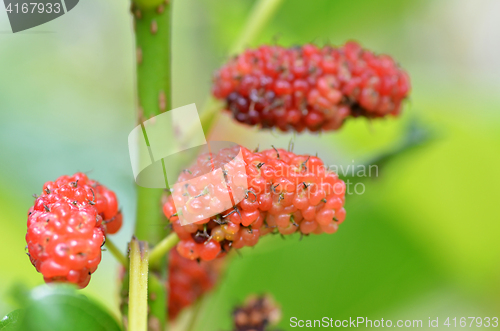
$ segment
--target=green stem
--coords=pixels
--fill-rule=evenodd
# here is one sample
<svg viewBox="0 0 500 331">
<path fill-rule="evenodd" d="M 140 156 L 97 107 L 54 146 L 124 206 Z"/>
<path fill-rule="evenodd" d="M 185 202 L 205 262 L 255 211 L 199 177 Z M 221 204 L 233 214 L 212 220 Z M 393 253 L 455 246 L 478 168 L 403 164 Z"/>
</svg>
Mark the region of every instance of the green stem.
<svg viewBox="0 0 500 331">
<path fill-rule="evenodd" d="M 143 0 L 139 1 L 135 0 L 133 4 L 132 11 L 134 15 L 134 23 L 136 35 L 137 77 L 138 119 L 140 123 L 171 109 L 171 14 L 172 8 L 171 4 L 163 2 L 156 7 L 152 6 L 159 1 Z M 163 219 L 160 203 L 163 192 L 161 189 L 153 189 L 138 187 L 137 192 L 137 218 L 135 235 L 142 240 L 146 240 L 153 245 L 158 242 L 168 233 L 161 224 Z M 171 137 L 174 142 L 173 132 L 167 132 Z"/>
<path fill-rule="evenodd" d="M 277 11 L 284 0 L 258 0 L 255 4 L 246 20 L 244 27 L 236 40 L 230 48 L 228 56 L 240 53 L 246 47 L 250 45 L 274 16 Z M 202 109 L 200 117 L 201 123 L 204 129 L 205 135 L 208 136 L 211 128 L 220 114 L 221 103 L 210 96 L 205 103 Z"/>
<path fill-rule="evenodd" d="M 259 0 L 254 6 L 246 21 L 246 23 L 241 33 L 232 46 L 229 53 L 231 55 L 241 52 L 243 48 L 248 46 L 260 33 L 274 15 L 284 0 Z"/>
<path fill-rule="evenodd" d="M 140 111 L 143 111 L 139 115 L 147 119 L 171 109 L 171 19 L 172 5 L 163 3 L 157 7 L 145 9 L 138 6 L 134 6 L 135 29 L 136 34 L 137 76 L 137 87 Z"/>
<path fill-rule="evenodd" d="M 159 242 L 167 233 L 165 225 L 164 217 L 162 213 L 161 199 L 163 194 L 163 190 L 152 189 L 140 187 L 137 187 L 137 211 L 135 235 L 140 239 L 153 243 Z"/>
<path fill-rule="evenodd" d="M 154 266 L 160 263 L 161 261 L 167 254 L 179 241 L 180 240 L 176 233 L 171 233 L 170 235 L 166 237 L 159 243 L 153 248 L 150 254 L 150 263 L 153 267 Z"/>
<path fill-rule="evenodd" d="M 213 96 L 209 96 L 203 106 L 200 117 L 200 121 L 204 131 L 206 138 L 210 133 L 210 131 L 214 123 L 216 123 L 218 116 L 221 112 L 221 110 L 224 106 L 221 100 L 216 100 Z M 189 139 L 191 135 L 187 134 L 185 139 Z"/>
<path fill-rule="evenodd" d="M 106 238 L 105 245 L 106 249 L 111 253 L 122 266 L 127 267 L 128 265 L 128 261 L 127 259 L 112 241 L 108 238 Z"/>
<path fill-rule="evenodd" d="M 128 327 L 129 331 L 147 331 L 148 327 L 148 244 L 145 242 L 139 242 L 134 236 L 130 244 L 130 267 L 129 272 L 130 276 L 129 295 L 129 304 Z"/>
<path fill-rule="evenodd" d="M 134 16 L 134 25 L 136 40 L 137 74 L 137 100 L 138 120 L 139 124 L 172 108 L 171 81 L 171 24 L 172 6 L 169 0 L 132 0 L 132 12 Z M 161 241 L 169 232 L 162 212 L 161 201 L 163 190 L 137 187 L 137 212 L 135 234 L 140 240 L 144 240 L 153 245 Z M 166 325 L 167 299 L 167 257 L 164 256 L 163 260 L 152 269 L 149 275 L 150 287 L 146 305 L 150 304 L 148 321 L 150 330 L 164 330 Z M 173 130 L 168 130 L 165 134 L 168 140 L 174 143 L 175 139 Z M 129 305 L 129 315 L 135 313 L 134 308 Z M 131 286 L 134 281 L 130 278 Z"/>
</svg>

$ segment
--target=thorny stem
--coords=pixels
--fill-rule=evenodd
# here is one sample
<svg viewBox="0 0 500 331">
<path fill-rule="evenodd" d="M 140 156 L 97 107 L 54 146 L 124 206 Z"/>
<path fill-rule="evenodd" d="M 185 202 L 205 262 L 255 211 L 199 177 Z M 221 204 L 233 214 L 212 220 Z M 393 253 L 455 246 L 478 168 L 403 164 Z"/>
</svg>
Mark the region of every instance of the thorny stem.
<svg viewBox="0 0 500 331">
<path fill-rule="evenodd" d="M 137 115 L 138 123 L 142 125 L 144 121 L 171 109 L 171 22 L 172 6 L 170 0 L 132 0 L 131 10 L 133 15 L 136 40 L 137 82 Z M 162 214 L 161 201 L 163 190 L 146 188 L 137 186 L 137 212 L 135 234 L 138 238 L 151 244 L 155 244 L 168 234 L 168 228 L 163 224 L 165 220 Z M 150 287 L 149 296 L 147 291 L 145 300 L 146 312 L 146 319 L 150 329 L 161 330 L 165 329 L 167 305 L 166 299 L 167 267 L 167 257 L 164 255 L 162 262 L 157 264 L 157 269 L 153 268 L 149 274 Z M 130 303 L 128 307 L 129 316 L 136 314 L 135 309 L 141 309 L 141 313 L 144 306 L 134 307 Z M 174 131 L 165 132 L 174 144 Z M 130 277 L 131 290 L 135 281 Z M 129 319 L 130 330 L 135 331 L 132 327 L 131 321 Z M 130 290 L 130 300 L 133 294 Z"/>
<path fill-rule="evenodd" d="M 147 331 L 148 327 L 148 259 L 149 255 L 147 242 L 139 242 L 134 236 L 130 244 L 130 264 L 129 273 L 130 273 L 129 292 L 128 330 L 132 331 Z"/>
<path fill-rule="evenodd" d="M 141 0 L 133 2 L 132 8 L 136 37 L 138 120 L 140 124 L 145 120 L 171 109 L 171 18 L 172 4 L 164 2 L 155 7 L 150 6 L 159 0 Z M 162 189 L 154 189 L 138 187 L 137 192 L 137 218 L 135 235 L 142 240 L 146 240 L 150 243 L 154 244 L 160 241 L 168 232 L 161 225 L 162 218 L 160 202 L 163 193 Z M 174 132 L 168 132 L 171 136 L 171 140 L 174 144 Z"/>
<path fill-rule="evenodd" d="M 150 263 L 153 267 L 154 266 L 160 263 L 162 258 L 168 254 L 168 253 L 179 241 L 180 240 L 176 233 L 172 233 L 166 237 L 159 243 L 153 248 L 150 254 Z"/>
<path fill-rule="evenodd" d="M 128 265 L 128 261 L 124 254 L 120 251 L 116 245 L 108 238 L 106 238 L 105 246 L 106 248 L 116 259 L 123 267 L 127 267 Z"/>
</svg>

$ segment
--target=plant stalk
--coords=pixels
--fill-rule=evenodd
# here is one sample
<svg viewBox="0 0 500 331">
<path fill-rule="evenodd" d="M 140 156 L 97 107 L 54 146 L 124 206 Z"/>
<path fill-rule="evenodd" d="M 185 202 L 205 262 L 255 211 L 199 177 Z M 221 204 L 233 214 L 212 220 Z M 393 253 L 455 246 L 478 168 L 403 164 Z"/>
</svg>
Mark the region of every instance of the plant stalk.
<svg viewBox="0 0 500 331">
<path fill-rule="evenodd" d="M 106 249 L 110 252 L 123 267 L 127 267 L 128 265 L 128 261 L 126 257 L 122 253 L 116 245 L 108 238 L 106 238 L 105 245 Z"/>
<path fill-rule="evenodd" d="M 137 83 L 137 96 L 138 121 L 141 125 L 144 121 L 171 109 L 171 17 L 172 7 L 170 3 L 162 2 L 155 7 L 151 6 L 159 1 L 157 1 L 142 0 L 133 2 L 132 10 L 134 17 L 134 23 L 136 39 Z M 161 211 L 161 197 L 164 190 L 137 187 L 137 218 L 135 235 L 141 240 L 146 240 L 151 244 L 156 244 L 168 233 L 163 224 L 164 218 Z M 172 136 L 170 141 L 175 142 L 173 132 L 166 132 Z"/>
<path fill-rule="evenodd" d="M 130 244 L 130 261 L 129 276 L 130 274 L 129 297 L 128 324 L 129 331 L 147 331 L 148 327 L 148 259 L 149 255 L 147 242 L 139 242 L 134 236 Z"/>
<path fill-rule="evenodd" d="M 153 266 L 157 265 L 161 262 L 162 258 L 168 254 L 168 253 L 179 241 L 180 240 L 176 233 L 172 233 L 166 237 L 152 249 L 150 256 L 150 264 Z"/>
<path fill-rule="evenodd" d="M 236 40 L 232 45 L 228 53 L 228 56 L 234 55 L 241 52 L 252 43 L 264 28 L 275 15 L 284 0 L 257 0 L 245 22 L 245 24 L 241 32 Z M 208 136 L 211 128 L 216 121 L 222 106 L 220 101 L 216 100 L 210 95 L 203 106 L 200 117 L 201 122 L 206 136 Z"/>
<path fill-rule="evenodd" d="M 171 79 L 171 27 L 172 5 L 170 0 L 132 0 L 132 9 L 136 42 L 137 90 L 137 118 L 139 124 L 172 108 Z M 161 201 L 163 190 L 147 188 L 137 186 L 137 208 L 135 234 L 139 239 L 154 245 L 162 240 L 169 232 L 162 210 Z M 149 275 L 150 293 L 146 292 L 146 308 L 148 308 L 147 323 L 150 330 L 164 330 L 167 322 L 167 294 L 166 290 L 167 278 L 167 258 L 165 255 L 150 271 Z M 174 131 L 169 129 L 166 133 L 170 142 L 175 143 Z M 134 307 L 128 306 L 129 316 L 134 313 Z M 133 281 L 131 277 L 130 282 L 132 287 Z"/>
<path fill-rule="evenodd" d="M 230 49 L 229 56 L 240 52 L 252 42 L 260 34 L 263 29 L 274 16 L 276 12 L 284 1 L 285 0 L 259 0 L 253 7 L 251 12 L 247 19 L 244 27 L 240 35 Z"/>
</svg>

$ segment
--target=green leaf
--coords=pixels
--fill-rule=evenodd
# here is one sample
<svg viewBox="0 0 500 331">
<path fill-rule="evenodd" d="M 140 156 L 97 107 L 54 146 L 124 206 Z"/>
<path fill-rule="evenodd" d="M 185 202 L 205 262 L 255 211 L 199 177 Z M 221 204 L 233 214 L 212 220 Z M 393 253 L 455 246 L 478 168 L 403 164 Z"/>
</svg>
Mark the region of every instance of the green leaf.
<svg viewBox="0 0 500 331">
<path fill-rule="evenodd" d="M 6 292 L 6 297 L 13 306 L 14 308 L 18 308 L 25 307 L 30 303 L 29 295 L 31 290 L 27 284 L 20 282 L 16 282 L 10 286 L 10 287 Z"/>
<path fill-rule="evenodd" d="M 96 304 L 82 295 L 77 293 L 73 287 L 65 286 L 42 286 L 33 290 L 30 295 L 31 302 L 25 311 L 25 315 L 22 321 L 20 330 L 27 331 L 64 331 L 68 330 L 77 331 L 118 331 L 122 330 L 115 319 L 104 310 Z"/>
<path fill-rule="evenodd" d="M 0 321 L 0 330 L 3 331 L 12 331 L 19 330 L 19 327 L 24 314 L 24 310 L 20 309 L 13 311 L 6 316 L 1 320 Z"/>
</svg>

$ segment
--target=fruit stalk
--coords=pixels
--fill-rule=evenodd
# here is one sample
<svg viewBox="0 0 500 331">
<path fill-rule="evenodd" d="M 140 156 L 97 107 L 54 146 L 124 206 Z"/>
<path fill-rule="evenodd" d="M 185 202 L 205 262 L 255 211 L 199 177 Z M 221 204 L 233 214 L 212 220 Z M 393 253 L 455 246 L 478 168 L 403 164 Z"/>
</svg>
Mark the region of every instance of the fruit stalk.
<svg viewBox="0 0 500 331">
<path fill-rule="evenodd" d="M 171 233 L 171 234 L 164 238 L 161 242 L 157 244 L 151 252 L 150 257 L 150 263 L 153 267 L 158 265 L 161 261 L 175 245 L 179 242 L 179 238 L 176 233 Z"/>
<path fill-rule="evenodd" d="M 116 259 L 123 267 L 127 267 L 128 263 L 128 262 L 127 258 L 123 255 L 119 248 L 108 238 L 106 238 L 105 246 L 106 248 Z"/>
<path fill-rule="evenodd" d="M 128 327 L 129 331 L 146 331 L 148 328 L 148 256 L 149 258 L 148 245 L 146 242 L 139 242 L 134 236 L 130 244 L 130 266 L 129 271 L 130 275 L 129 296 L 129 304 Z"/>
<path fill-rule="evenodd" d="M 242 30 L 238 37 L 229 49 L 228 56 L 236 54 L 244 50 L 244 48 L 250 45 L 274 16 L 284 0 L 258 0 L 255 4 L 246 20 Z M 206 100 L 201 112 L 200 119 L 206 135 L 208 135 L 211 126 L 216 122 L 217 116 L 224 105 L 210 95 Z"/>
<path fill-rule="evenodd" d="M 259 0 L 254 6 L 239 37 L 230 49 L 229 55 L 233 55 L 242 51 L 258 35 L 273 16 L 283 2 L 283 0 Z"/>
</svg>

